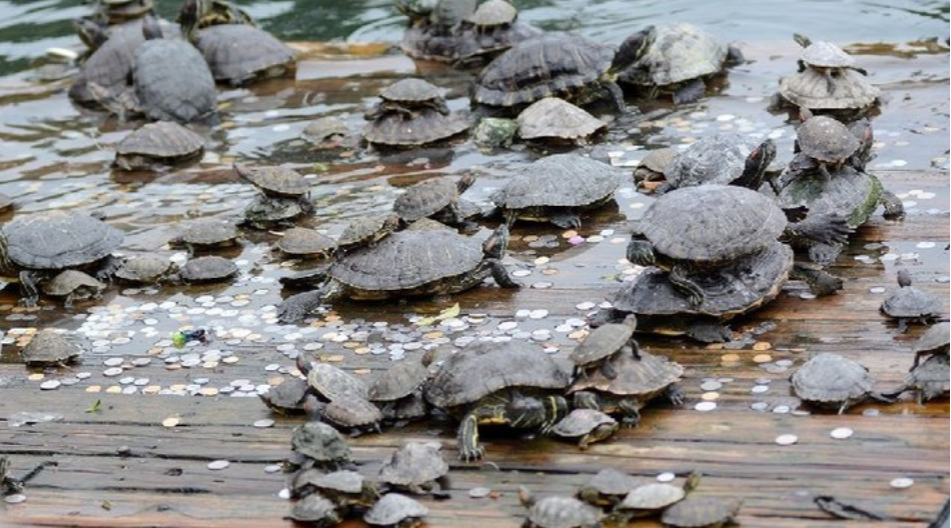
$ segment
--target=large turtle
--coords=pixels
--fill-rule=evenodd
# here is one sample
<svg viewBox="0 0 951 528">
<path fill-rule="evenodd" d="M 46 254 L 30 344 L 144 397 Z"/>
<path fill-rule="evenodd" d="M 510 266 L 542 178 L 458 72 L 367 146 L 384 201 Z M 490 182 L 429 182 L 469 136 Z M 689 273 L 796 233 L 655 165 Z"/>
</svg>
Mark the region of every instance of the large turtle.
<svg viewBox="0 0 951 528">
<path fill-rule="evenodd" d="M 49 274 L 68 268 L 96 269 L 96 278 L 101 279 L 112 273 L 110 255 L 121 244 L 124 237 L 122 231 L 108 225 L 96 218 L 84 214 L 58 211 L 45 213 L 19 218 L 0 227 L 0 275 L 18 271 L 23 296 L 19 302 L 25 306 L 34 306 L 38 298 L 37 282 Z"/>
<path fill-rule="evenodd" d="M 175 122 L 169 121 L 160 121 L 155 123 L 145 124 L 128 135 L 116 146 L 115 166 L 125 170 L 150 170 L 192 162 L 201 158 L 204 152 L 204 137 Z"/>
<path fill-rule="evenodd" d="M 739 134 L 729 133 L 721 133 L 710 136 L 706 136 L 672 158 L 666 165 L 663 172 L 667 183 L 655 188 L 655 193 L 662 194 L 676 188 L 712 184 L 727 185 L 731 184 L 758 190 L 763 182 L 764 174 L 776 155 L 776 145 L 770 138 L 760 143 Z"/>
<path fill-rule="evenodd" d="M 517 219 L 536 221 L 548 221 L 564 229 L 581 227 L 580 213 L 598 208 L 613 199 L 614 191 L 620 186 L 621 180 L 617 171 L 609 166 L 577 154 L 566 153 L 548 156 L 534 162 L 525 168 L 502 188 L 491 196 L 492 201 L 502 209 L 509 225 Z"/>
<path fill-rule="evenodd" d="M 520 113 L 517 119 L 519 137 L 527 141 L 539 141 L 556 145 L 569 145 L 584 144 L 594 135 L 607 129 L 607 124 L 580 108 L 556 97 L 547 97 L 535 102 Z"/>
<path fill-rule="evenodd" d="M 900 268 L 897 275 L 899 289 L 887 297 L 882 303 L 880 309 L 883 314 L 898 320 L 898 331 L 904 333 L 909 322 L 917 322 L 923 324 L 927 324 L 940 315 L 943 309 L 941 298 L 937 296 L 913 287 L 911 274 L 907 268 Z"/>
<path fill-rule="evenodd" d="M 478 425 L 483 424 L 502 424 L 517 428 L 537 429 L 545 432 L 567 414 L 567 404 L 564 398 L 553 391 L 559 391 L 568 386 L 570 379 L 568 372 L 552 358 L 537 348 L 525 342 L 512 341 L 504 343 L 479 342 L 461 350 L 444 361 L 425 390 L 425 397 L 432 405 L 460 418 L 461 422 L 457 433 L 459 457 L 465 461 L 482 458 L 485 449 L 479 443 Z"/>
<path fill-rule="evenodd" d="M 615 54 L 612 49 L 577 35 L 562 33 L 551 33 L 520 42 L 498 57 L 480 73 L 473 97 L 475 103 L 493 107 L 502 107 L 512 111 L 545 97 L 555 95 L 580 107 L 606 97 L 620 113 L 626 108 L 621 90 L 614 82 L 618 73 L 637 61 L 649 48 L 655 37 L 655 29 L 651 26 L 634 34 L 623 42 Z"/>
<path fill-rule="evenodd" d="M 395 147 L 402 147 L 424 145 L 444 140 L 461 133 L 469 128 L 468 116 L 464 112 L 452 113 L 446 106 L 445 101 L 437 87 L 421 79 L 405 79 L 385 88 L 380 94 L 381 102 L 364 114 L 369 122 L 364 126 L 363 135 L 367 142 L 372 144 Z"/>
<path fill-rule="evenodd" d="M 706 86 L 704 79 L 722 72 L 726 64 L 742 61 L 742 54 L 737 48 L 725 45 L 713 36 L 690 24 L 682 23 L 673 25 L 661 25 L 656 28 L 656 38 L 645 54 L 636 62 L 621 73 L 618 78 L 619 82 L 634 85 L 642 88 L 653 98 L 660 92 L 672 92 L 674 104 L 689 103 L 697 101 L 705 94 Z"/>
<path fill-rule="evenodd" d="M 810 403 L 818 407 L 836 409 L 840 415 L 851 406 L 865 400 L 870 396 L 880 399 L 884 398 L 872 390 L 875 380 L 864 366 L 854 361 L 833 353 L 823 353 L 812 357 L 791 375 L 792 390 L 802 401 Z"/>
</svg>

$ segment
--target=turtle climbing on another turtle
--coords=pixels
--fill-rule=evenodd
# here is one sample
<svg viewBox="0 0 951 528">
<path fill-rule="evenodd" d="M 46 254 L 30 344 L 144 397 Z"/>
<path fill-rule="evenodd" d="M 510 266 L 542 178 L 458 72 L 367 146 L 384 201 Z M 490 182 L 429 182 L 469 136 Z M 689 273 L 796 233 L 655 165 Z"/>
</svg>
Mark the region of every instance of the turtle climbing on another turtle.
<svg viewBox="0 0 951 528">
<path fill-rule="evenodd" d="M 427 494 L 442 495 L 445 484 L 444 479 L 449 471 L 449 466 L 441 453 L 442 445 L 437 442 L 410 442 L 405 444 L 391 454 L 382 464 L 377 480 L 395 489 L 416 494 Z"/>
<path fill-rule="evenodd" d="M 655 188 L 655 194 L 663 194 L 674 189 L 702 185 L 734 185 L 756 190 L 761 187 L 767 169 L 774 159 L 777 151 L 775 143 L 770 139 L 761 142 L 753 141 L 739 134 L 721 133 L 710 136 L 706 136 L 675 156 L 665 165 L 663 173 L 666 182 Z"/>
<path fill-rule="evenodd" d="M 393 210 L 403 222 L 408 224 L 420 219 L 430 217 L 447 224 L 465 224 L 465 217 L 460 210 L 460 197 L 475 181 L 475 177 L 471 174 L 466 174 L 457 179 L 444 177 L 425 180 L 413 185 L 395 199 L 393 206 Z"/>
<path fill-rule="evenodd" d="M 287 230 L 275 244 L 275 248 L 287 256 L 301 258 L 326 258 L 332 255 L 337 248 L 337 242 L 313 229 L 296 227 Z"/>
<path fill-rule="evenodd" d="M 316 467 L 328 470 L 337 470 L 353 462 L 350 448 L 348 444 L 336 429 L 329 425 L 318 421 L 311 421 L 303 424 L 294 429 L 291 441 L 292 448 L 296 453 L 305 457 L 303 468 Z"/>
<path fill-rule="evenodd" d="M 639 355 L 637 342 L 633 338 L 637 325 L 637 318 L 635 314 L 628 314 L 621 323 L 609 323 L 601 325 L 590 332 L 585 339 L 574 348 L 568 358 L 575 364 L 575 374 L 585 376 L 590 369 L 599 368 L 607 378 L 612 379 L 618 375 L 613 369 L 612 359 L 623 350 L 632 351 L 635 355 Z"/>
<path fill-rule="evenodd" d="M 517 21 L 518 12 L 515 6 L 506 0 L 488 0 L 480 3 L 473 13 L 462 20 L 457 30 L 458 36 L 458 43 L 454 50 L 456 55 L 453 67 L 464 69 L 482 68 L 493 59 L 519 42 L 541 35 L 543 31 Z"/>
<path fill-rule="evenodd" d="M 899 268 L 897 275 L 899 289 L 890 294 L 881 304 L 880 311 L 884 314 L 898 320 L 898 331 L 902 333 L 906 332 L 908 323 L 913 322 L 926 325 L 931 323 L 933 319 L 940 317 L 943 310 L 943 304 L 940 298 L 934 295 L 913 287 L 911 274 L 907 268 Z"/>
<path fill-rule="evenodd" d="M 450 112 L 440 90 L 435 86 L 421 79 L 405 79 L 383 89 L 380 94 L 381 101 L 364 115 L 368 122 L 363 129 L 364 139 L 370 144 L 387 147 L 399 147 L 403 148 L 427 145 L 449 139 L 468 130 L 470 125 L 468 115 L 464 112 Z"/>
<path fill-rule="evenodd" d="M 949 349 L 951 349 L 951 323 L 945 322 L 941 322 L 929 328 L 919 339 L 914 345 L 915 359 L 911 368 L 917 367 L 923 356 L 940 354 L 949 355 Z"/>
<path fill-rule="evenodd" d="M 299 414 L 305 412 L 304 405 L 304 400 L 308 393 L 309 386 L 307 382 L 299 378 L 293 377 L 284 379 L 280 384 L 271 387 L 266 393 L 258 394 L 259 398 L 272 410 L 282 415 Z"/>
<path fill-rule="evenodd" d="M 347 224 L 337 241 L 338 250 L 346 252 L 364 246 L 372 245 L 394 232 L 399 226 L 400 219 L 397 213 L 384 213 L 357 217 Z"/>
</svg>

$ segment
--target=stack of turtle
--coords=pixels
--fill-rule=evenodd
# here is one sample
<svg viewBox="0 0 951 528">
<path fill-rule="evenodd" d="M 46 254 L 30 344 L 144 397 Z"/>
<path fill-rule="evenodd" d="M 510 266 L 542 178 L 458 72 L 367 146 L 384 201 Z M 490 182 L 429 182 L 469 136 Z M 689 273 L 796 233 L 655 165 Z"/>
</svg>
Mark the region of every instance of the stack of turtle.
<svg viewBox="0 0 951 528">
<path fill-rule="evenodd" d="M 368 121 L 363 130 L 363 136 L 368 143 L 379 146 L 390 147 L 414 147 L 436 143 L 465 132 L 470 127 L 468 115 L 463 112 L 451 112 L 446 105 L 444 97 L 437 87 L 421 79 L 410 78 L 399 81 L 383 89 L 380 94 L 381 101 L 364 115 Z"/>
<path fill-rule="evenodd" d="M 918 404 L 925 402 L 948 393 L 951 388 L 949 369 L 949 350 L 951 350 L 951 324 L 944 322 L 929 328 L 914 345 L 915 358 L 906 378 L 905 384 L 897 391 L 888 396 L 897 396 L 901 393 L 910 390 L 915 391 Z"/>
<path fill-rule="evenodd" d="M 380 432 L 380 423 L 384 417 L 376 405 L 369 401 L 368 387 L 364 382 L 343 370 L 326 363 L 313 363 L 301 356 L 297 360 L 298 369 L 307 377 L 308 390 L 303 398 L 303 408 L 312 418 L 326 422 L 341 430 L 348 432 L 353 436 L 369 431 Z"/>
<path fill-rule="evenodd" d="M 268 229 L 274 226 L 290 226 L 299 217 L 313 212 L 313 206 L 309 199 L 309 192 L 312 186 L 311 181 L 293 170 L 285 167 L 262 167 L 254 169 L 234 163 L 233 169 L 239 177 L 253 184 L 262 193 L 245 208 L 245 224 L 258 229 Z"/>
<path fill-rule="evenodd" d="M 411 224 L 423 218 L 429 218 L 450 226 L 470 227 L 471 219 L 482 214 L 479 206 L 461 197 L 466 190 L 471 187 L 475 180 L 473 175 L 467 174 L 457 179 L 444 177 L 425 180 L 411 186 L 396 198 L 393 205 L 393 211 L 405 225 Z"/>
<path fill-rule="evenodd" d="M 463 19 L 458 29 L 458 41 L 455 59 L 453 63 L 456 68 L 480 68 L 517 43 L 541 35 L 541 31 L 531 26 L 517 22 L 518 12 L 514 5 L 506 0 L 488 0 L 481 3 L 472 14 Z"/>
</svg>

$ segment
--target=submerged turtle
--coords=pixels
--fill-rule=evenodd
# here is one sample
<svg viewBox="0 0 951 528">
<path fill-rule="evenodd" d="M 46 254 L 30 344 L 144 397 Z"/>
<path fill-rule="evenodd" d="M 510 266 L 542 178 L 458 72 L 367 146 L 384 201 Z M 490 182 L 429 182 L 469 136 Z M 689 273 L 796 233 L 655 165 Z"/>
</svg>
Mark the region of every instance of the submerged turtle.
<svg viewBox="0 0 951 528">
<path fill-rule="evenodd" d="M 521 486 L 518 493 L 519 501 L 528 511 L 526 519 L 522 525 L 525 528 L 595 528 L 600 527 L 603 514 L 600 509 L 572 497 L 564 496 L 548 496 L 538 501 L 526 487 Z"/>
<path fill-rule="evenodd" d="M 34 306 L 38 298 L 37 281 L 50 273 L 68 268 L 95 269 L 102 273 L 96 273 L 97 278 L 105 278 L 109 271 L 105 266 L 110 260 L 111 254 L 122 242 L 124 235 L 121 231 L 108 225 L 96 218 L 83 214 L 52 211 L 15 219 L 0 227 L 0 270 L 5 274 L 19 270 L 19 280 L 23 296 L 19 302 L 25 306 Z"/>
<path fill-rule="evenodd" d="M 472 14 L 463 20 L 458 29 L 459 36 L 456 51 L 456 59 L 453 65 L 458 68 L 481 67 L 517 43 L 541 35 L 541 31 L 531 26 L 517 23 L 517 10 L 514 5 L 505 0 L 488 0 L 481 3 Z"/>
<path fill-rule="evenodd" d="M 106 287 L 106 284 L 83 272 L 69 269 L 61 272 L 48 281 L 43 283 L 43 293 L 49 296 L 58 297 L 65 297 L 64 308 L 71 309 L 74 301 L 95 298 L 99 298 Z"/>
<path fill-rule="evenodd" d="M 407 528 L 419 526 L 422 518 L 429 514 L 428 509 L 417 501 L 404 495 L 395 493 L 387 493 L 373 507 L 364 514 L 363 519 L 367 524 L 378 526 Z"/>
<path fill-rule="evenodd" d="M 601 470 L 589 479 L 586 483 L 581 486 L 576 494 L 577 498 L 597 507 L 611 507 L 622 501 L 626 495 L 636 488 L 644 485 L 644 481 L 612 468 L 607 468 Z M 576 409 L 583 411 L 590 411 L 585 409 Z"/>
<path fill-rule="evenodd" d="M 213 218 L 200 218 L 189 223 L 181 234 L 169 241 L 171 245 L 183 245 L 191 251 L 231 246 L 237 238 L 238 234 L 237 230 L 232 222 Z"/>
<path fill-rule="evenodd" d="M 535 221 L 548 221 L 564 229 L 581 227 L 580 213 L 600 207 L 613 199 L 614 191 L 620 186 L 621 180 L 617 171 L 607 165 L 576 154 L 556 154 L 539 159 L 524 169 L 505 186 L 491 196 L 491 200 L 502 209 L 509 225 L 517 219 Z"/>
<path fill-rule="evenodd" d="M 921 360 L 922 356 L 934 354 L 941 354 L 948 355 L 951 348 L 951 323 L 943 322 L 930 327 L 914 345 L 915 359 L 912 368 L 916 367 Z"/>
<path fill-rule="evenodd" d="M 425 397 L 431 404 L 460 418 L 461 422 L 458 431 L 459 457 L 465 461 L 482 458 L 485 449 L 479 443 L 478 424 L 502 424 L 517 428 L 538 429 L 545 432 L 567 414 L 567 403 L 563 397 L 549 392 L 567 388 L 570 376 L 558 363 L 532 345 L 517 341 L 502 343 L 476 343 L 460 351 L 446 360 L 426 388 Z"/>
<path fill-rule="evenodd" d="M 449 466 L 441 452 L 442 445 L 437 442 L 421 443 L 417 442 L 411 442 L 404 445 L 390 455 L 381 466 L 378 478 L 380 482 L 387 484 L 393 488 L 417 494 L 439 493 L 442 487 L 441 480 L 449 473 Z"/>
<path fill-rule="evenodd" d="M 72 342 L 64 334 L 48 327 L 35 334 L 28 344 L 21 351 L 21 356 L 27 366 L 62 366 L 77 361 L 84 352 L 82 348 Z"/>
<path fill-rule="evenodd" d="M 626 347 L 633 350 L 637 355 L 637 343 L 632 339 L 637 325 L 636 315 L 630 313 L 620 324 L 610 323 L 602 325 L 595 329 L 580 343 L 572 351 L 569 358 L 574 364 L 577 372 L 583 374 L 590 368 L 595 366 L 601 369 L 605 376 L 609 378 L 615 378 L 617 373 L 613 371 L 611 359 Z"/>
<path fill-rule="evenodd" d="M 338 469 L 342 466 L 352 462 L 351 451 L 348 445 L 339 432 L 330 425 L 317 421 L 311 421 L 305 423 L 294 430 L 291 442 L 295 452 L 308 458 L 308 466 L 313 465 L 323 468 L 329 468 Z"/>
<path fill-rule="evenodd" d="M 882 302 L 880 310 L 886 315 L 898 320 L 898 331 L 902 333 L 906 331 L 908 322 L 917 322 L 921 324 L 928 324 L 934 319 L 940 316 L 943 309 L 941 298 L 913 287 L 911 274 L 907 268 L 900 268 L 897 274 L 899 289 L 891 294 Z"/>
<path fill-rule="evenodd" d="M 609 415 L 600 411 L 592 409 L 574 409 L 568 415 L 553 426 L 550 432 L 559 437 L 578 440 L 578 445 L 581 450 L 587 449 L 590 444 L 606 439 L 613 435 L 619 427 L 617 421 Z"/>
<path fill-rule="evenodd" d="M 466 191 L 475 181 L 475 177 L 469 173 L 457 179 L 447 178 L 438 178 L 422 181 L 410 187 L 394 201 L 393 209 L 400 219 L 407 223 L 413 222 L 422 218 L 431 217 L 448 220 L 448 223 L 462 223 L 463 216 L 459 210 L 460 195 Z"/>
<path fill-rule="evenodd" d="M 249 203 L 244 212 L 244 224 L 257 229 L 267 230 L 277 226 L 290 226 L 299 217 L 312 212 L 312 206 L 309 201 L 298 198 L 272 198 L 260 195 Z"/>
<path fill-rule="evenodd" d="M 372 245 L 398 229 L 400 217 L 395 213 L 385 213 L 358 217 L 350 222 L 344 229 L 337 241 L 337 247 L 345 252 L 362 246 Z"/>
<path fill-rule="evenodd" d="M 278 250 L 290 256 L 307 258 L 316 257 L 321 258 L 326 257 L 332 254 L 336 248 L 336 242 L 332 239 L 312 229 L 295 227 L 284 232 L 282 238 L 274 245 Z"/>
<path fill-rule="evenodd" d="M 187 282 L 213 282 L 225 280 L 237 274 L 238 269 L 234 262 L 228 259 L 218 256 L 204 256 L 188 260 L 182 268 L 180 274 L 181 279 Z"/>
<path fill-rule="evenodd" d="M 840 415 L 851 406 L 865 400 L 870 396 L 882 398 L 871 390 L 875 381 L 865 366 L 836 354 L 822 353 L 811 358 L 798 369 L 791 377 L 793 391 L 802 401 L 810 403 L 822 408 L 836 409 Z"/>
<path fill-rule="evenodd" d="M 295 503 L 288 518 L 300 523 L 307 523 L 313 526 L 334 526 L 342 521 L 338 506 L 328 498 L 319 493 L 312 493 Z"/>
<path fill-rule="evenodd" d="M 564 144 L 573 145 L 586 143 L 594 134 L 607 130 L 607 124 L 580 108 L 556 97 L 547 97 L 533 103 L 520 113 L 517 119 L 518 127 L 518 135 L 524 140 L 531 141 L 536 140 L 556 144 Z M 505 0 L 492 0 L 501 2 Z"/>
<path fill-rule="evenodd" d="M 166 279 L 171 277 L 178 269 L 169 259 L 150 255 L 143 255 L 124 260 L 120 267 L 115 271 L 114 277 L 127 282 L 143 284 L 153 284 L 161 282 Z"/>
<path fill-rule="evenodd" d="M 171 166 L 195 161 L 201 158 L 204 152 L 204 138 L 192 131 L 177 123 L 169 121 L 161 121 L 154 123 L 146 124 L 126 136 L 116 147 L 116 157 L 113 165 L 125 170 L 146 170 L 164 166 Z"/>
<path fill-rule="evenodd" d="M 644 55 L 619 75 L 618 81 L 640 87 L 653 98 L 660 92 L 672 92 L 674 104 L 691 103 L 702 98 L 706 90 L 705 79 L 722 72 L 726 64 L 742 62 L 742 54 L 737 48 L 723 44 L 713 36 L 690 24 L 683 23 L 672 25 L 662 25 L 657 27 L 655 40 Z"/>
<path fill-rule="evenodd" d="M 498 57 L 482 71 L 477 79 L 473 100 L 477 104 L 514 109 L 552 95 L 581 106 L 606 97 L 620 113 L 625 109 L 622 91 L 614 82 L 617 74 L 633 64 L 648 51 L 657 33 L 652 26 L 634 34 L 623 42 L 615 54 L 612 49 L 577 35 L 562 33 L 550 33 L 518 43 Z"/>
<path fill-rule="evenodd" d="M 605 413 L 622 415 L 621 422 L 628 426 L 636 426 L 640 421 L 640 410 L 654 399 L 663 396 L 676 406 L 683 403 L 684 393 L 677 384 L 683 373 L 683 367 L 662 357 L 642 352 L 636 358 L 633 354 L 623 353 L 611 360 L 611 368 L 617 375 L 610 379 L 601 372 L 594 372 L 585 377 L 577 379 L 567 391 L 573 396 L 575 407 L 600 410 Z"/>
<path fill-rule="evenodd" d="M 272 167 L 261 167 L 253 169 L 243 165 L 233 164 L 233 169 L 236 175 L 252 184 L 266 196 L 273 198 L 303 198 L 308 194 L 312 186 L 312 182 L 292 169 L 278 166 Z"/>
<path fill-rule="evenodd" d="M 675 156 L 667 163 L 663 172 L 667 183 L 657 188 L 655 193 L 662 194 L 676 188 L 713 184 L 742 186 L 757 191 L 763 182 L 764 174 L 776 155 L 776 144 L 770 139 L 759 143 L 739 134 L 722 133 L 703 138 Z"/>
<path fill-rule="evenodd" d="M 329 267 L 327 284 L 317 290 L 296 295 L 286 300 L 279 309 L 281 321 L 296 322 L 322 303 L 342 296 L 357 300 L 374 300 L 455 293 L 477 286 L 490 274 L 501 287 L 520 287 L 508 274 L 501 262 L 507 244 L 508 230 L 502 226 L 482 244 L 477 241 L 449 231 L 405 231 L 393 234 L 371 247 L 359 248 L 340 257 Z"/>
</svg>

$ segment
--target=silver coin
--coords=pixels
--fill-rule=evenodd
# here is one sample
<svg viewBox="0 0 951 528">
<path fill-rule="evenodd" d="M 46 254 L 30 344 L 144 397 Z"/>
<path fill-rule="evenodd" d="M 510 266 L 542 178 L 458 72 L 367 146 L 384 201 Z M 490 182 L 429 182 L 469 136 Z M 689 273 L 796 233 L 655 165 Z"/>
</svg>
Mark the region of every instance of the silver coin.
<svg viewBox="0 0 951 528">
<path fill-rule="evenodd" d="M 8 495 L 4 497 L 4 502 L 11 504 L 17 504 L 25 502 L 27 500 L 27 496 L 20 493 Z"/>
<path fill-rule="evenodd" d="M 798 442 L 798 437 L 793 434 L 785 434 L 776 436 L 775 443 L 782 446 L 787 446 L 795 444 Z"/>
<path fill-rule="evenodd" d="M 830 432 L 830 437 L 834 439 L 847 439 L 851 437 L 854 433 L 852 429 L 845 427 L 842 427 L 834 429 Z"/>
<path fill-rule="evenodd" d="M 61 386 L 61 382 L 57 380 L 48 380 L 41 383 L 40 386 L 41 390 L 53 390 L 57 389 Z"/>
<path fill-rule="evenodd" d="M 675 473 L 669 472 L 664 472 L 657 475 L 656 480 L 663 483 L 669 482 L 673 481 L 676 477 Z"/>
<path fill-rule="evenodd" d="M 226 460 L 215 460 L 207 464 L 207 468 L 211 470 L 222 470 L 227 468 L 230 466 L 230 462 Z"/>
<path fill-rule="evenodd" d="M 721 382 L 715 381 L 706 381 L 700 385 L 700 389 L 706 392 L 715 391 L 719 390 L 723 386 Z"/>
<path fill-rule="evenodd" d="M 103 375 L 107 377 L 114 377 L 119 375 L 123 373 L 123 369 L 118 367 L 113 367 L 107 369 L 103 371 Z"/>
<path fill-rule="evenodd" d="M 700 412 L 707 412 L 715 410 L 717 406 L 716 402 L 710 401 L 703 401 L 697 403 L 694 407 L 694 409 Z"/>
<path fill-rule="evenodd" d="M 898 477 L 889 482 L 891 487 L 897 489 L 902 489 L 911 487 L 914 483 L 913 479 L 906 477 Z"/>
<path fill-rule="evenodd" d="M 491 493 L 491 489 L 484 487 L 477 487 L 469 490 L 468 495 L 471 498 L 475 498 L 475 499 L 487 497 Z"/>
<path fill-rule="evenodd" d="M 253 427 L 260 428 L 267 428 L 272 427 L 276 422 L 272 419 L 260 419 L 252 423 Z"/>
</svg>

